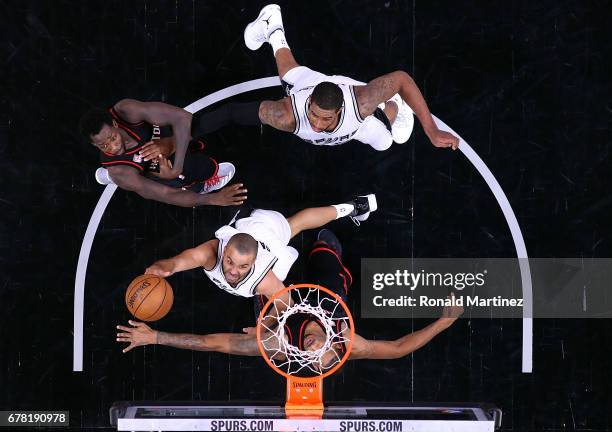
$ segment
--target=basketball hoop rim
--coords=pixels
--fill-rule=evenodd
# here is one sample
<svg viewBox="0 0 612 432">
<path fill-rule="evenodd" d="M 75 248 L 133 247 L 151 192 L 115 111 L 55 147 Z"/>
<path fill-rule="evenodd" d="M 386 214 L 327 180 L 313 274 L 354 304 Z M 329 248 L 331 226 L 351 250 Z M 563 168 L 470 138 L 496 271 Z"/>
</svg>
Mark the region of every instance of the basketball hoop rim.
<svg viewBox="0 0 612 432">
<path fill-rule="evenodd" d="M 300 382 L 304 383 L 321 380 L 328 377 L 337 371 L 349 359 L 351 352 L 355 333 L 353 317 L 348 307 L 339 295 L 324 287 L 316 284 L 303 283 L 289 286 L 278 292 L 268 300 L 260 312 L 256 326 L 257 343 L 261 355 L 269 366 L 278 373 L 286 378 L 295 382 Z M 298 377 L 285 372 L 272 363 L 265 350 L 261 338 L 261 327 L 259 324 L 263 319 L 265 311 L 269 308 L 275 299 L 288 292 L 299 288 L 316 288 L 326 293 L 335 299 L 341 305 L 345 312 L 350 324 L 349 332 L 350 336 L 345 353 L 337 365 L 336 365 L 329 370 L 322 374 L 314 377 Z"/>
</svg>

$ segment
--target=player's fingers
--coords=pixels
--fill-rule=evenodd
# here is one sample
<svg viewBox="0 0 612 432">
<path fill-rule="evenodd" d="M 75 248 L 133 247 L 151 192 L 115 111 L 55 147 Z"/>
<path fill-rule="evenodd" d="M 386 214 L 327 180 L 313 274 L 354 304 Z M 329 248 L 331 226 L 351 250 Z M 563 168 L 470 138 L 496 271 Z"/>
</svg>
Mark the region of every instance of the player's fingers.
<svg viewBox="0 0 612 432">
<path fill-rule="evenodd" d="M 155 148 L 151 148 L 153 149 L 148 149 L 147 151 L 143 151 L 139 154 L 146 160 L 156 158 L 159 153 L 159 151 Z"/>
<path fill-rule="evenodd" d="M 130 337 L 131 336 L 130 333 L 117 333 L 117 337 L 126 338 Z"/>
<path fill-rule="evenodd" d="M 156 268 L 152 266 L 147 268 L 146 267 L 144 274 L 152 274 L 157 275 L 158 272 Z"/>
<path fill-rule="evenodd" d="M 155 148 L 159 147 L 151 142 L 149 142 L 143 146 L 139 152 L 139 153 L 143 154 L 141 153 L 147 152 L 154 148 Z"/>
<path fill-rule="evenodd" d="M 143 147 L 139 152 L 140 155 L 150 154 L 155 152 L 159 153 L 159 150 L 157 145 L 153 144 L 148 144 L 144 146 Z"/>
<path fill-rule="evenodd" d="M 125 353 L 129 351 L 135 347 L 136 346 L 132 341 L 129 346 L 124 349 L 123 348 L 123 353 Z"/>
<path fill-rule="evenodd" d="M 117 329 L 130 332 L 133 329 L 131 328 L 120 325 L 117 325 L 116 327 Z"/>
<path fill-rule="evenodd" d="M 142 327 L 144 324 L 145 323 L 129 320 L 128 323 L 135 327 Z"/>
<path fill-rule="evenodd" d="M 131 339 L 129 338 L 119 337 L 115 340 L 117 340 L 117 342 L 131 342 Z"/>
</svg>

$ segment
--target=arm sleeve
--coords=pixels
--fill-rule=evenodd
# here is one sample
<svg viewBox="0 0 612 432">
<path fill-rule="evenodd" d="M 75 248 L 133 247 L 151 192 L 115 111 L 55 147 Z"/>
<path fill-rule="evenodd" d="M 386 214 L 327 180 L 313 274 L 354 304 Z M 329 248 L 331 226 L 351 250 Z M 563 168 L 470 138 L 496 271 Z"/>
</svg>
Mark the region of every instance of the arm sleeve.
<svg viewBox="0 0 612 432">
<path fill-rule="evenodd" d="M 191 133 L 193 137 L 197 137 L 211 133 L 229 125 L 254 126 L 258 126 L 262 124 L 259 118 L 259 108 L 260 102 L 236 103 L 228 103 L 213 111 L 207 112 L 198 112 L 192 115 Z"/>
</svg>

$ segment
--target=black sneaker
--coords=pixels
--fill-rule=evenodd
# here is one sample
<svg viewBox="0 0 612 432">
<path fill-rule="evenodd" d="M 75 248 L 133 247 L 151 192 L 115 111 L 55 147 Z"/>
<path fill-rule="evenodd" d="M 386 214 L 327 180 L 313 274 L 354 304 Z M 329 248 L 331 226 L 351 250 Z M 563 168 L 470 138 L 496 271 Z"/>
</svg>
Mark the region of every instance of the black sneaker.
<svg viewBox="0 0 612 432">
<path fill-rule="evenodd" d="M 367 220 L 371 212 L 377 211 L 377 202 L 376 198 L 374 194 L 369 194 L 356 197 L 356 198 L 350 203 L 354 205 L 354 210 L 349 216 L 358 227 L 361 222 Z"/>
<path fill-rule="evenodd" d="M 317 235 L 317 240 L 324 243 L 337 254 L 340 259 L 342 258 L 342 248 L 341 244 L 339 240 L 336 236 L 331 230 L 325 228 L 321 229 Z"/>
</svg>

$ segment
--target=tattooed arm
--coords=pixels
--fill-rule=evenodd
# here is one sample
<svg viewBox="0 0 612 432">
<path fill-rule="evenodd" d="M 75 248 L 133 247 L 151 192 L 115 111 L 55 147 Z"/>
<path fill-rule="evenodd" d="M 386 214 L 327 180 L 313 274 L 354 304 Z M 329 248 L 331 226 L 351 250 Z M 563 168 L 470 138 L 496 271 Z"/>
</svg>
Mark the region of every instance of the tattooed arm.
<svg viewBox="0 0 612 432">
<path fill-rule="evenodd" d="M 420 122 L 425 132 L 435 147 L 451 147 L 455 150 L 458 146 L 459 142 L 458 138 L 451 134 L 438 129 L 435 123 L 424 98 L 418 87 L 410 75 L 403 71 L 396 71 L 377 78 L 371 81 L 365 86 L 355 86 L 354 88 L 360 114 L 363 119 L 374 112 L 379 104 L 387 101 L 398 92 L 401 97 L 411 108 Z"/>
<path fill-rule="evenodd" d="M 169 333 L 154 330 L 144 323 L 133 321 L 128 321 L 132 327 L 118 325 L 117 342 L 126 342 L 130 344 L 122 351 L 125 353 L 138 346 L 153 344 L 165 345 L 181 349 L 186 349 L 200 351 L 212 351 L 231 354 L 249 356 L 258 356 L 260 353 L 257 342 L 256 334 L 224 333 L 204 335 Z"/>
<path fill-rule="evenodd" d="M 237 355 L 254 356 L 260 355 L 255 335 L 234 333 L 226 333 L 203 335 L 166 333 L 157 331 L 157 344 L 171 346 L 176 348 L 203 351 L 212 351 Z"/>
<path fill-rule="evenodd" d="M 269 125 L 279 130 L 287 132 L 294 132 L 296 124 L 296 122 L 291 105 L 291 99 L 287 97 L 278 101 L 262 101 L 259 107 L 259 115 L 260 121 L 264 124 Z"/>
</svg>

